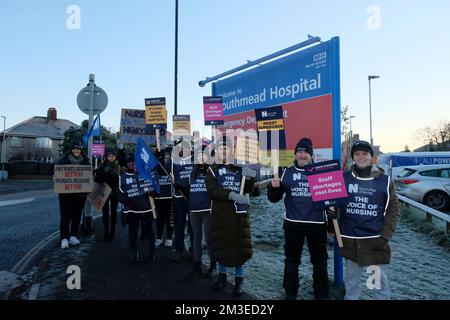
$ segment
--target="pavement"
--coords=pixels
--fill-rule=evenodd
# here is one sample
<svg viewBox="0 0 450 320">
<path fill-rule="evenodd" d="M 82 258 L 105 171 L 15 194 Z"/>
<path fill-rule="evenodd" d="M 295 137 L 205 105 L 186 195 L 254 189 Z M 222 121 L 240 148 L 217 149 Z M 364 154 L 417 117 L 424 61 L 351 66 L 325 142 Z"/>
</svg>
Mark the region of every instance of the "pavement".
<svg viewBox="0 0 450 320">
<path fill-rule="evenodd" d="M 48 237 L 26 254 L 34 259 L 23 259 L 10 271 L 4 270 L 0 276 L 3 291 L 8 289 L 3 297 L 10 300 L 118 300 L 225 300 L 236 299 L 252 300 L 256 298 L 245 293 L 239 298 L 232 297 L 234 276 L 229 273 L 227 287 L 219 292 L 213 292 L 211 288 L 217 277 L 217 272 L 211 280 L 201 277 L 193 278 L 188 275 L 193 267 L 193 261 L 185 258 L 180 262 L 174 262 L 170 260 L 174 252 L 172 248 L 160 247 L 156 249 L 156 260 L 151 263 L 142 261 L 137 263 L 130 262 L 130 252 L 128 240 L 128 226 L 122 227 L 118 220 L 116 238 L 112 240 L 102 240 L 103 228 L 100 219 L 94 219 L 94 234 L 88 236 L 80 235 L 81 245 L 64 250 L 60 249 L 59 237 L 56 233 Z M 48 196 L 53 186 L 52 180 L 13 180 L 0 181 L 0 199 L 5 208 L 11 208 L 15 200 L 27 204 L 28 198 L 35 199 Z M 80 289 L 68 289 L 72 268 L 80 269 Z M 147 242 L 139 241 L 139 245 L 144 257 L 148 246 Z M 203 265 L 205 271 L 209 266 Z"/>
<path fill-rule="evenodd" d="M 118 223 L 118 231 L 115 240 L 102 240 L 102 232 L 101 219 L 97 219 L 94 227 L 97 231 L 93 236 L 80 238 L 82 242 L 80 246 L 62 250 L 59 246 L 59 241 L 55 241 L 54 245 L 48 249 L 39 265 L 39 269 L 28 292 L 28 299 L 37 300 L 225 300 L 236 299 L 232 295 L 233 283 L 228 283 L 225 289 L 219 292 L 213 292 L 211 288 L 216 279 L 217 274 L 210 280 L 203 277 L 192 278 L 188 276 L 193 266 L 193 261 L 189 259 L 184 259 L 180 262 L 172 262 L 170 258 L 174 252 L 171 248 L 163 247 L 156 248 L 156 259 L 153 263 L 142 261 L 136 263 L 130 262 L 130 251 L 128 241 L 128 227 L 122 227 Z M 75 283 L 73 270 L 79 268 L 79 288 L 69 289 L 67 283 Z M 139 240 L 139 245 L 144 257 L 148 246 L 147 242 Z M 17 291 L 9 298 L 19 299 L 25 295 Z M 245 293 L 237 299 L 251 300 L 255 298 Z M 233 282 L 235 277 L 229 274 L 228 278 Z M 205 271 L 208 266 L 204 265 Z"/>
</svg>

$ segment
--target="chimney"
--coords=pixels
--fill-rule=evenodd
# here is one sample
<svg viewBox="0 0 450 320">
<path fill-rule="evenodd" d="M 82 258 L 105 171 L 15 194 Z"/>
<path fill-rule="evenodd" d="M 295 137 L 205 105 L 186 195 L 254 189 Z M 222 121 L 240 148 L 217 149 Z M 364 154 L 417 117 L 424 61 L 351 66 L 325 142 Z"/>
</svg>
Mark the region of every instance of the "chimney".
<svg viewBox="0 0 450 320">
<path fill-rule="evenodd" d="M 52 107 L 48 109 L 47 116 L 47 120 L 51 120 L 56 121 L 57 119 L 57 112 L 56 108 Z"/>
</svg>

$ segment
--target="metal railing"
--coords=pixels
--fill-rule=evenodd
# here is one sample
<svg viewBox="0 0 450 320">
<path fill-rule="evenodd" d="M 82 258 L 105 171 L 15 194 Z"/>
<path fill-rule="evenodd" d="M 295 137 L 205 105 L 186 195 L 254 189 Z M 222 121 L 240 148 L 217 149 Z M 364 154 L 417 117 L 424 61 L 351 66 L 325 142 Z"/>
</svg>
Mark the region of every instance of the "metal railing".
<svg viewBox="0 0 450 320">
<path fill-rule="evenodd" d="M 397 194 L 398 200 L 408 205 L 411 205 L 422 211 L 426 212 L 426 221 L 428 222 L 432 222 L 432 217 L 434 216 L 445 221 L 446 223 L 446 233 L 449 234 L 450 232 L 450 215 L 445 213 L 429 207 L 425 205 L 410 199 L 404 196 Z"/>
</svg>

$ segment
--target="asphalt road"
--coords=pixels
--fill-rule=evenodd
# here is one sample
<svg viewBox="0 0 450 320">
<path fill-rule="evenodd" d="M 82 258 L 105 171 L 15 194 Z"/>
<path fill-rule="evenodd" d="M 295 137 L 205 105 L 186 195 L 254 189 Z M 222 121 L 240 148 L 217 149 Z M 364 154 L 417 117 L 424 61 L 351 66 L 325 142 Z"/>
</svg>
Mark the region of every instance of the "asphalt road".
<svg viewBox="0 0 450 320">
<path fill-rule="evenodd" d="M 38 243 L 52 233 L 59 229 L 59 205 L 57 195 L 53 193 L 53 189 L 45 189 L 9 194 L 0 196 L 0 270 L 9 270 L 30 250 Z M 35 187 L 42 188 L 42 184 L 36 183 Z M 27 188 L 31 188 L 28 184 Z"/>
</svg>

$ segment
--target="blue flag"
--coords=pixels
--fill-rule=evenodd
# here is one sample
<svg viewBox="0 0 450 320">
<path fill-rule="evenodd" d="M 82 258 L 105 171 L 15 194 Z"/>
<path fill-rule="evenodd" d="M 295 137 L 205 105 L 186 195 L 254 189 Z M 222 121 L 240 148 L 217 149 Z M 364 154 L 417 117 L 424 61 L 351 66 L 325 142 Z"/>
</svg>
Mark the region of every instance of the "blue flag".
<svg viewBox="0 0 450 320">
<path fill-rule="evenodd" d="M 142 137 L 138 137 L 137 146 L 135 152 L 135 166 L 140 176 L 145 180 L 149 181 L 156 192 L 160 193 L 160 188 L 155 176 L 152 172 L 159 163 L 158 159 L 157 159 L 153 153 L 148 147 Z"/>
<path fill-rule="evenodd" d="M 85 145 L 88 144 L 88 141 L 91 136 L 101 136 L 101 129 L 100 118 L 100 114 L 98 114 L 94 120 L 92 125 L 87 132 L 83 136 L 83 142 Z"/>
</svg>

